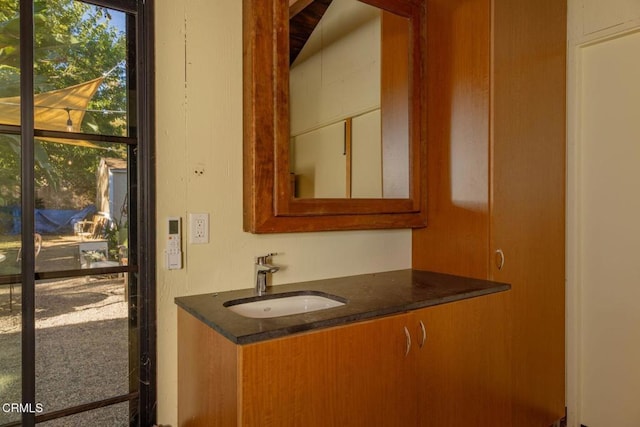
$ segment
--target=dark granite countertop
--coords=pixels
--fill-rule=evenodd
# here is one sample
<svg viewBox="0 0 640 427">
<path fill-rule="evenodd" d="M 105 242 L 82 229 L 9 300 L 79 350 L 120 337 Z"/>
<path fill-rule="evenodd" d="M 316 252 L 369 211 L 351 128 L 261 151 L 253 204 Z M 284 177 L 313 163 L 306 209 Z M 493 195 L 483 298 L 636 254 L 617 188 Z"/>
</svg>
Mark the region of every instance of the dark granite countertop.
<svg viewBox="0 0 640 427">
<path fill-rule="evenodd" d="M 233 312 L 224 306 L 225 302 L 242 298 L 255 297 L 255 289 L 244 289 L 225 292 L 179 297 L 175 299 L 176 304 L 237 344 L 247 344 L 320 328 L 343 325 L 353 322 L 374 318 L 464 299 L 509 290 L 511 285 L 501 283 L 417 270 L 400 270 L 394 271 L 279 285 L 268 289 L 267 294 L 280 294 L 294 291 L 311 290 L 334 295 L 348 300 L 344 306 L 307 313 L 262 319 L 247 318 Z"/>
</svg>

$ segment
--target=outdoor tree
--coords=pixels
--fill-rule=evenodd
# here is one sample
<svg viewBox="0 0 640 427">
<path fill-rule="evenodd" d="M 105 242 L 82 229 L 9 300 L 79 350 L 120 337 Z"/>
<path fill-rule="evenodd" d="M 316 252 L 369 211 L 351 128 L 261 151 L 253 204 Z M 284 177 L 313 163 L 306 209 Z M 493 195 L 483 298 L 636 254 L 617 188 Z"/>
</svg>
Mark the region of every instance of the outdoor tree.
<svg viewBox="0 0 640 427">
<path fill-rule="evenodd" d="M 34 83 L 36 95 L 77 85 L 99 77 L 105 77 L 98 89 L 86 107 L 80 129 L 84 133 L 127 136 L 126 37 L 123 29 L 114 24 L 113 13 L 107 9 L 71 0 L 35 0 L 34 5 L 35 38 L 34 43 Z M 123 157 L 125 149 L 112 144 L 93 148 L 65 143 L 37 140 L 35 146 L 36 166 L 35 170 L 36 186 L 41 190 L 66 190 L 74 196 L 63 201 L 49 201 L 57 208 L 73 208 L 79 206 L 61 206 L 73 200 L 92 200 L 95 196 L 95 175 L 100 156 Z M 20 21 L 18 0 L 0 0 L 0 99 L 20 96 Z M 16 204 L 19 200 L 20 164 L 20 141 L 18 136 L 3 134 L 0 138 L 0 205 Z M 51 105 L 46 108 L 65 109 L 59 105 Z M 0 124 L 4 120 L 0 112 Z"/>
</svg>

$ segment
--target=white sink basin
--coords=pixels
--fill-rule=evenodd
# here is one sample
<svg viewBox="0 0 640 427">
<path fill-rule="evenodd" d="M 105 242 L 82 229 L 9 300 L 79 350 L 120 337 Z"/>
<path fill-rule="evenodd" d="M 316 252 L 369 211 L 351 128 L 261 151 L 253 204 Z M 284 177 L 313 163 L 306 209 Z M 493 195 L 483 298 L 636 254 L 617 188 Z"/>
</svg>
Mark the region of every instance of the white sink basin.
<svg viewBox="0 0 640 427">
<path fill-rule="evenodd" d="M 270 318 L 289 315 L 305 313 L 337 307 L 345 305 L 346 301 L 336 296 L 308 291 L 294 293 L 270 295 L 229 301 L 224 304 L 230 310 L 245 317 L 254 318 Z"/>
</svg>

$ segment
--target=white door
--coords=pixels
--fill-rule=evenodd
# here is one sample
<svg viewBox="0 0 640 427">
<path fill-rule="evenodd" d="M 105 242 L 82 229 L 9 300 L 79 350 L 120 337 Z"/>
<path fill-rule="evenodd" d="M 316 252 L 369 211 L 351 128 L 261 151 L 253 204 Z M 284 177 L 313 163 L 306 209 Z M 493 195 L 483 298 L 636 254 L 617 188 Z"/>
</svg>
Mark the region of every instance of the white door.
<svg viewBox="0 0 640 427">
<path fill-rule="evenodd" d="M 578 264 L 579 350 L 579 423 L 591 427 L 613 426 L 622 427 L 640 427 L 640 290 L 640 32 L 582 47 L 579 59 L 580 87 L 580 132 L 578 146 Z"/>
</svg>

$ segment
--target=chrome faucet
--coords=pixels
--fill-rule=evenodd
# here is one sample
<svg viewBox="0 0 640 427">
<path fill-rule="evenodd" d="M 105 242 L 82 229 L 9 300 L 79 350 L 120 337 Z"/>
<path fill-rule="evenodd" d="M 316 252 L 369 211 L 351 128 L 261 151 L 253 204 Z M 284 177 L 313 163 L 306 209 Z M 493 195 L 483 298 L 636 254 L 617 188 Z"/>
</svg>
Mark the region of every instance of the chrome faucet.
<svg viewBox="0 0 640 427">
<path fill-rule="evenodd" d="M 267 263 L 268 259 L 273 256 L 277 255 L 277 253 L 272 253 L 262 256 L 256 257 L 255 262 L 255 281 L 256 291 L 257 295 L 262 295 L 266 292 L 267 282 L 267 273 L 273 273 L 279 271 L 280 267 L 273 265 Z"/>
</svg>

